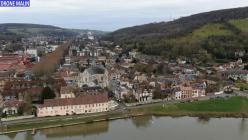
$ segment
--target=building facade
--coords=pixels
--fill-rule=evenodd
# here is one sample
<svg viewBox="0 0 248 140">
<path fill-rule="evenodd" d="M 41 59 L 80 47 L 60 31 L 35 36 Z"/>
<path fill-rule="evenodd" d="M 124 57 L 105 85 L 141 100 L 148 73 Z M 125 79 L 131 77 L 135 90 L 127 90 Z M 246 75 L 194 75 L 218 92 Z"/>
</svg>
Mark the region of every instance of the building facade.
<svg viewBox="0 0 248 140">
<path fill-rule="evenodd" d="M 85 114 L 101 112 L 109 111 L 109 104 L 108 95 L 104 93 L 99 95 L 94 94 L 81 96 L 76 98 L 65 98 L 53 99 L 45 100 L 43 105 L 39 106 L 38 108 L 37 115 L 38 117 L 55 116 L 61 116 L 79 114 Z"/>
<path fill-rule="evenodd" d="M 107 69 L 103 68 L 105 67 L 95 66 L 93 66 L 87 69 L 82 73 L 79 74 L 78 81 L 78 85 L 79 87 L 88 86 L 90 87 L 99 86 L 103 88 L 108 87 L 109 83 L 109 79 L 108 76 L 109 78 L 108 74 L 109 76 Z"/>
</svg>

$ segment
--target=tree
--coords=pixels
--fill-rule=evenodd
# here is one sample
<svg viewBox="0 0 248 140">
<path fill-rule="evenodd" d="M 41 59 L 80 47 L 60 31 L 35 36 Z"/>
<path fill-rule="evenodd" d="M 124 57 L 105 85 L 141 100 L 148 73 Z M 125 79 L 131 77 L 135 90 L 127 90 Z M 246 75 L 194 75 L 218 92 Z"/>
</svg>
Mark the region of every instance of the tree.
<svg viewBox="0 0 248 140">
<path fill-rule="evenodd" d="M 3 118 L 7 118 L 7 116 L 6 112 L 5 112 L 1 114 L 2 119 Z"/>
<path fill-rule="evenodd" d="M 161 99 L 161 91 L 159 89 L 155 89 L 153 93 L 153 99 Z"/>
<path fill-rule="evenodd" d="M 52 91 L 50 87 L 46 87 L 44 88 L 43 89 L 41 95 L 41 99 L 42 103 L 43 103 L 45 99 L 54 99 L 56 96 L 53 90 Z"/>
<path fill-rule="evenodd" d="M 20 116 L 24 114 L 24 106 L 22 105 L 18 107 L 17 112 L 19 116 L 20 114 Z"/>
<path fill-rule="evenodd" d="M 248 70 L 248 65 L 245 65 L 244 68 L 246 70 Z"/>
<path fill-rule="evenodd" d="M 70 41 L 66 43 L 57 48 L 55 51 L 49 54 L 45 57 L 38 63 L 32 68 L 33 73 L 37 76 L 49 75 L 56 71 L 56 69 L 60 66 L 64 59 L 63 58 L 66 53 L 67 51 L 68 53 L 68 49 L 71 43 Z"/>
</svg>

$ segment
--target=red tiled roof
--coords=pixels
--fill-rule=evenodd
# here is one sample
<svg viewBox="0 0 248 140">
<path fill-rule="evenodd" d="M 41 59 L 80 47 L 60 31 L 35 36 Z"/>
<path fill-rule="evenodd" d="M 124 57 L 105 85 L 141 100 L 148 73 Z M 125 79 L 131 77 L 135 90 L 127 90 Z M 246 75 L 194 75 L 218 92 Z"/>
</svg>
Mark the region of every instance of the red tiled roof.
<svg viewBox="0 0 248 140">
<path fill-rule="evenodd" d="M 10 108 L 13 107 L 17 107 L 21 105 L 22 104 L 24 103 L 15 99 L 11 99 L 13 100 L 7 101 L 4 103 L 4 107 Z"/>
<path fill-rule="evenodd" d="M 10 70 L 13 66 L 12 64 L 0 64 L 0 71 L 6 71 Z"/>
<path fill-rule="evenodd" d="M 104 94 L 90 95 L 90 94 L 78 97 L 79 98 L 69 98 L 51 99 L 45 100 L 43 105 L 40 106 L 41 108 L 46 107 L 63 106 L 74 105 L 93 104 L 96 103 L 101 103 L 108 102 L 108 95 L 106 93 L 102 93 Z"/>
</svg>

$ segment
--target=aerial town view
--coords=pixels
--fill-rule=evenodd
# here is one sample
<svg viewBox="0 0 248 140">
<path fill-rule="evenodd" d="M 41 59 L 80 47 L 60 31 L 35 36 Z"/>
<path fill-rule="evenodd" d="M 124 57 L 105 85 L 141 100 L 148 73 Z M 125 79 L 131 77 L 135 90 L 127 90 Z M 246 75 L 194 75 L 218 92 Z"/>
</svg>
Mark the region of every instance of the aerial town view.
<svg viewBox="0 0 248 140">
<path fill-rule="evenodd" d="M 0 140 L 146 140 L 248 140 L 248 135 L 248 6 L 248 0 L 151 0 L 31 0 L 0 0 Z"/>
</svg>

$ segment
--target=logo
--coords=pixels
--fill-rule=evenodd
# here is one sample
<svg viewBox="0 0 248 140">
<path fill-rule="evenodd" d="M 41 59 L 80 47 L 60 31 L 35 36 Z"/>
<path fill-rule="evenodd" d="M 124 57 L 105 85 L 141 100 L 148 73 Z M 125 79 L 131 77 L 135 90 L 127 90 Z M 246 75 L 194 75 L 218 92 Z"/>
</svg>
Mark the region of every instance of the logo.
<svg viewBox="0 0 248 140">
<path fill-rule="evenodd" d="M 0 0 L 0 7 L 30 7 L 30 0 Z"/>
</svg>

